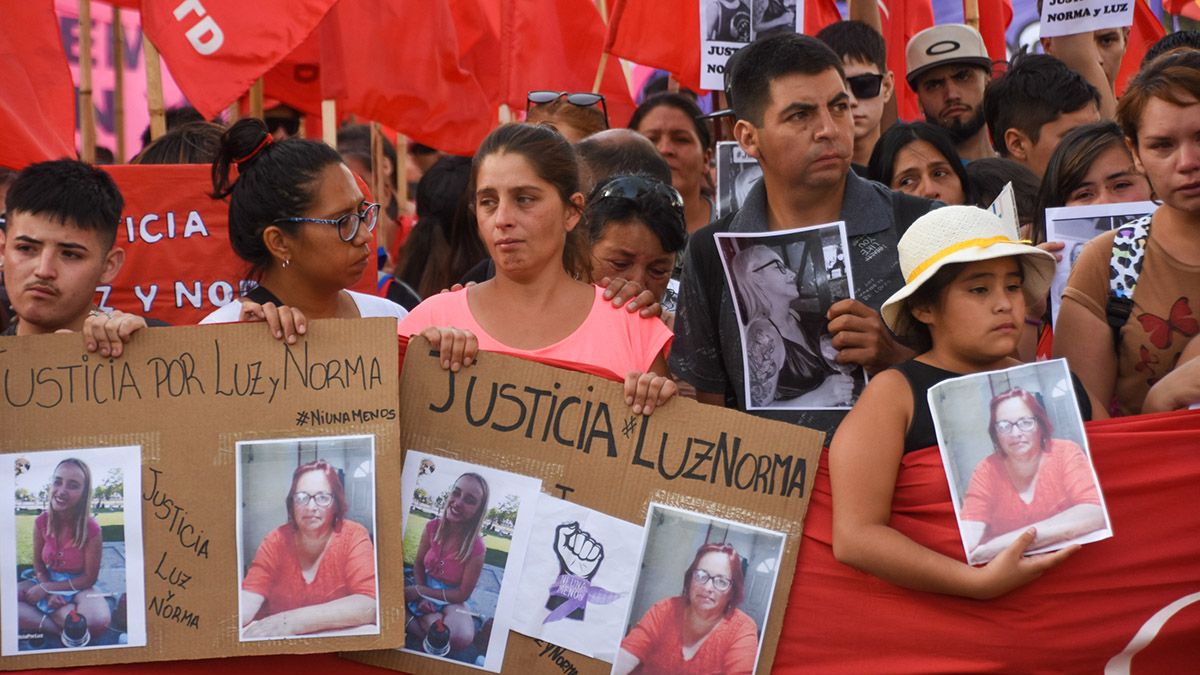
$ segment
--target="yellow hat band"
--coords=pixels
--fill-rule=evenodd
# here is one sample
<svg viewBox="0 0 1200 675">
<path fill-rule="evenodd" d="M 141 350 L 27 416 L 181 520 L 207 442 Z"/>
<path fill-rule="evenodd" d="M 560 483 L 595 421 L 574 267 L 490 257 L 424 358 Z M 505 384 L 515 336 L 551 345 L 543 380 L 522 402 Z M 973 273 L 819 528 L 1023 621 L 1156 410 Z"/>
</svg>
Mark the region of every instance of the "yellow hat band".
<svg viewBox="0 0 1200 675">
<path fill-rule="evenodd" d="M 1027 240 L 1013 240 L 1005 235 L 988 238 L 977 238 L 961 241 L 941 249 L 929 257 L 914 269 L 906 279 L 906 283 L 911 283 L 925 271 L 943 259 L 959 251 L 971 248 L 987 248 L 998 243 L 1025 244 L 1032 244 Z"/>
</svg>

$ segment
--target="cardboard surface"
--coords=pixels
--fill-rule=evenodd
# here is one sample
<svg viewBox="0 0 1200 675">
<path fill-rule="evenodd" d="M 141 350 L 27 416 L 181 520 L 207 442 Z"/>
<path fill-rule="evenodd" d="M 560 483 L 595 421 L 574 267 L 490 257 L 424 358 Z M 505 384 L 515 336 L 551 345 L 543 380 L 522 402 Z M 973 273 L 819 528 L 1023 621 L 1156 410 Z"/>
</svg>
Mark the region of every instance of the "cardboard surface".
<svg viewBox="0 0 1200 675">
<path fill-rule="evenodd" d="M 822 433 L 677 398 L 648 417 L 634 416 L 624 402 L 620 384 L 511 357 L 482 353 L 476 364 L 455 375 L 441 369 L 426 342 L 416 337 L 407 352 L 401 386 L 401 446 L 540 478 L 545 492 L 635 523 L 644 522 L 651 501 L 788 534 L 776 590 L 790 588 L 805 514 L 821 450 Z M 511 632 L 503 672 L 609 673 L 611 665 Z M 390 650 L 345 654 L 354 660 L 412 673 L 479 673 L 474 669 Z M 774 593 L 757 672 L 770 672 L 788 593 Z"/>
<path fill-rule="evenodd" d="M 272 339 L 262 324 L 151 329 L 135 336 L 120 360 L 85 356 L 79 334 L 0 339 L 0 389 L 0 428 L 4 429 L 3 462 L 40 451 L 113 446 L 142 446 L 141 495 L 126 495 L 125 509 L 141 507 L 146 605 L 127 609 L 146 613 L 147 646 L 48 653 L 26 652 L 0 658 L 0 670 L 264 654 L 321 652 L 392 647 L 403 642 L 402 569 L 387 562 L 401 560 L 399 477 L 401 464 L 397 417 L 397 355 L 394 319 L 312 321 L 307 337 L 291 347 Z M 356 435 L 374 434 L 375 547 L 380 625 L 378 635 L 239 642 L 235 443 L 240 441 Z M 282 499 L 277 507 L 280 523 L 287 521 Z"/>
</svg>

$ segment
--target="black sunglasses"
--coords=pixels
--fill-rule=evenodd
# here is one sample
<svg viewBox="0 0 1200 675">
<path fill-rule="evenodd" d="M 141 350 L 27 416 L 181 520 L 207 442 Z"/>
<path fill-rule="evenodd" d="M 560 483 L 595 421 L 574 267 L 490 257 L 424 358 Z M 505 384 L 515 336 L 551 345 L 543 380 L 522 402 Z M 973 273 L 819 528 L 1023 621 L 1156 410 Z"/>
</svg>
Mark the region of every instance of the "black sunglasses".
<svg viewBox="0 0 1200 675">
<path fill-rule="evenodd" d="M 528 91 L 526 113 L 534 106 L 552 103 L 566 96 L 567 102 L 578 107 L 587 108 L 600 104 L 604 116 L 605 128 L 609 127 L 608 115 L 605 98 L 602 94 L 586 92 L 564 92 L 544 90 Z"/>
<path fill-rule="evenodd" d="M 671 186 L 658 181 L 636 176 L 623 176 L 612 180 L 602 186 L 592 201 L 599 201 L 612 198 L 620 198 L 637 201 L 649 196 L 666 200 L 669 206 L 682 217 L 684 213 L 684 201 L 679 192 Z"/>
<path fill-rule="evenodd" d="M 880 94 L 883 75 L 879 74 L 869 74 L 869 73 L 846 78 L 852 94 L 858 99 L 868 99 L 876 97 Z"/>
</svg>

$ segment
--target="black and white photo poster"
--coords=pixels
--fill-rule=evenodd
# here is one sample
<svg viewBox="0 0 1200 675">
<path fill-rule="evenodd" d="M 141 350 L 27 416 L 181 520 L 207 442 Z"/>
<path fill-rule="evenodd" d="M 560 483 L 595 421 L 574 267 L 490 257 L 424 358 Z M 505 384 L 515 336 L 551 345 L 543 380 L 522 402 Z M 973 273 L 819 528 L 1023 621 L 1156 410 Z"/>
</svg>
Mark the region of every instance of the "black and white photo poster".
<svg viewBox="0 0 1200 675">
<path fill-rule="evenodd" d="M 860 366 L 838 364 L 826 318 L 830 305 L 854 295 L 844 222 L 785 231 L 749 234 L 717 233 L 718 250 L 735 305 L 741 334 L 746 409 L 849 409 L 865 386 L 865 373 Z"/>
<path fill-rule="evenodd" d="M 781 31 L 802 32 L 803 20 L 803 4 L 793 0 L 698 0 L 698 9 L 700 13 L 701 49 L 701 87 L 721 91 L 724 87 L 724 70 L 729 57 L 747 44 L 762 36 Z"/>
<path fill-rule="evenodd" d="M 722 141 L 717 144 L 717 190 L 716 217 L 721 218 L 740 209 L 751 189 L 762 177 L 762 171 L 756 159 L 750 156 L 735 141 Z"/>
</svg>

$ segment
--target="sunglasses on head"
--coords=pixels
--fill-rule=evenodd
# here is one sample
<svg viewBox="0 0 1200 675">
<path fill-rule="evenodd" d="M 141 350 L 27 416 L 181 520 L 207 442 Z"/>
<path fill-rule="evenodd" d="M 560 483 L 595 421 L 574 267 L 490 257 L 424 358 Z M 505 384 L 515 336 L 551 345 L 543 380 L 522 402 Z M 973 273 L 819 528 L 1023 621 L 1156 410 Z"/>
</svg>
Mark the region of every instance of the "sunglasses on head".
<svg viewBox="0 0 1200 675">
<path fill-rule="evenodd" d="M 869 73 L 846 78 L 852 94 L 858 99 L 868 99 L 876 97 L 880 94 L 883 75 L 879 74 L 871 74 Z"/>
<path fill-rule="evenodd" d="M 682 217 L 684 210 L 684 204 L 682 196 L 672 186 L 639 176 L 624 176 L 612 180 L 603 185 L 595 197 L 595 202 L 611 198 L 620 198 L 637 201 L 647 196 L 651 196 L 666 200 L 670 207 Z"/>
<path fill-rule="evenodd" d="M 565 92 L 541 90 L 528 91 L 526 113 L 534 106 L 550 104 L 566 96 L 567 103 L 583 108 L 592 107 L 599 103 L 604 116 L 606 129 L 608 125 L 608 115 L 605 98 L 602 94 L 586 92 Z"/>
</svg>

